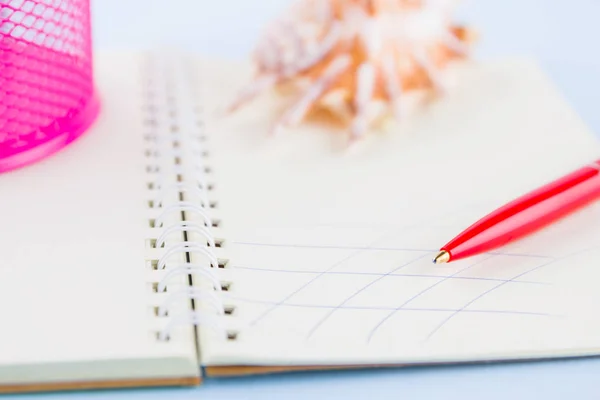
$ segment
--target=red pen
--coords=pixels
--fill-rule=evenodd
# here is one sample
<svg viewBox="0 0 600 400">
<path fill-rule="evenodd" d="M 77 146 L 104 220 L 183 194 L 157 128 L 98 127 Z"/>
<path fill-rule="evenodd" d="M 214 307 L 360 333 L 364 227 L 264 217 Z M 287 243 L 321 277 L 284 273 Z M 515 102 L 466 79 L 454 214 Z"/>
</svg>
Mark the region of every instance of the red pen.
<svg viewBox="0 0 600 400">
<path fill-rule="evenodd" d="M 569 214 L 594 200 L 600 198 L 600 159 L 516 199 L 487 215 L 469 227 L 441 248 L 440 251 L 434 259 L 434 263 L 444 263 L 483 253 L 499 247 L 525 236 Z"/>
</svg>

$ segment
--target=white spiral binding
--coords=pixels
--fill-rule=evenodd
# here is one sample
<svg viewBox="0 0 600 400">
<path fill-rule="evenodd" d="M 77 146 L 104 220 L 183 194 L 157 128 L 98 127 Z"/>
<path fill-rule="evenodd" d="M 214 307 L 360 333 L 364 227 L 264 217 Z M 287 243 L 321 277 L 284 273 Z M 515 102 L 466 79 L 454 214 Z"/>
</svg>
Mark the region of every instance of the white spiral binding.
<svg viewBox="0 0 600 400">
<path fill-rule="evenodd" d="M 157 287 L 157 292 L 165 292 L 168 281 L 172 278 L 177 275 L 184 274 L 190 274 L 191 271 L 196 272 L 200 275 L 202 275 L 209 280 L 212 284 L 214 291 L 219 292 L 222 290 L 221 283 L 217 275 L 213 273 L 210 269 L 205 268 L 203 265 L 193 264 L 181 264 L 175 267 L 170 268 L 163 278 L 158 282 Z"/>
<path fill-rule="evenodd" d="M 192 211 L 200 215 L 204 220 L 205 226 L 209 227 L 213 225 L 212 219 L 208 214 L 205 207 L 201 205 L 196 204 L 189 202 L 183 201 L 179 201 L 168 206 L 164 208 L 160 215 L 154 220 L 154 225 L 157 227 L 163 227 L 164 223 L 163 219 L 167 218 L 170 213 L 177 212 L 190 212 Z"/>
<path fill-rule="evenodd" d="M 200 234 L 206 238 L 207 242 L 210 247 L 216 247 L 216 243 L 215 239 L 210 231 L 204 226 L 191 222 L 181 221 L 177 223 L 172 225 L 163 231 L 160 236 L 156 239 L 155 248 L 159 248 L 163 247 L 166 240 L 166 237 L 173 233 L 180 232 L 194 232 Z"/>
<path fill-rule="evenodd" d="M 191 298 L 207 300 L 217 314 L 221 315 L 224 314 L 224 306 L 220 297 L 218 297 L 215 293 L 191 287 L 184 290 L 178 291 L 172 294 L 158 307 L 158 315 L 166 315 L 170 304 L 177 300 L 186 300 Z"/>
<path fill-rule="evenodd" d="M 194 192 L 200 197 L 202 202 L 200 206 L 205 208 L 209 206 L 209 203 L 206 194 L 206 189 L 205 189 L 199 185 L 194 185 L 190 183 L 178 182 L 180 183 L 173 183 L 163 190 L 161 192 L 152 202 L 154 207 L 160 207 L 163 202 L 164 192 L 171 189 L 175 189 L 179 192 Z"/>
<path fill-rule="evenodd" d="M 167 341 L 173 328 L 179 325 L 185 325 L 190 323 L 195 325 L 208 326 L 219 331 L 221 334 L 226 335 L 230 338 L 236 338 L 232 334 L 225 331 L 222 327 L 220 319 L 213 315 L 205 313 L 200 313 L 191 311 L 184 315 L 180 315 L 170 320 L 166 327 L 158 333 L 158 339 L 162 341 Z"/>
<path fill-rule="evenodd" d="M 174 255 L 179 254 L 187 254 L 191 253 L 198 252 L 204 255 L 210 262 L 210 266 L 213 268 L 218 268 L 220 264 L 217 258 L 213 252 L 209 250 L 209 247 L 195 242 L 184 241 L 170 247 L 167 250 L 162 256 L 158 258 L 157 263 L 156 269 L 161 270 L 165 269 L 166 265 L 168 259 Z"/>
<path fill-rule="evenodd" d="M 149 102 L 146 108 L 149 113 L 146 126 L 150 130 L 144 135 L 149 147 L 145 151 L 146 158 L 157 160 L 146 167 L 147 174 L 157 176 L 148 183 L 148 191 L 150 192 L 149 209 L 156 214 L 149 222 L 150 226 L 161 232 L 146 245 L 153 249 L 162 249 L 162 255 L 149 261 L 152 269 L 166 271 L 162 278 L 153 284 L 155 292 L 168 293 L 167 298 L 156 308 L 156 316 L 163 319 L 169 318 L 164 327 L 157 332 L 157 338 L 162 341 L 170 338 L 172 330 L 178 325 L 185 324 L 201 325 L 210 327 L 229 339 L 235 339 L 237 333 L 228 331 L 223 324 L 222 316 L 231 314 L 233 308 L 224 306 L 221 296 L 222 290 L 229 290 L 229 284 L 220 280 L 216 271 L 220 268 L 224 268 L 227 260 L 220 260 L 214 250 L 221 245 L 221 241 L 215 238 L 211 229 L 218 224 L 209 211 L 216 206 L 210 202 L 208 193 L 214 188 L 206 181 L 210 170 L 204 162 L 207 155 L 201 140 L 190 141 L 180 129 L 162 132 L 158 131 L 160 125 L 154 112 L 159 109 L 158 104 L 162 106 L 168 103 L 169 93 L 147 95 Z M 192 182 L 179 180 L 174 184 L 161 174 L 160 165 L 169 162 L 169 170 L 178 176 L 189 176 L 190 172 L 178 165 L 185 153 L 180 146 L 191 146 L 185 151 L 194 155 L 194 160 L 185 160 L 193 171 Z M 169 281 L 180 275 L 191 275 L 201 277 L 210 284 L 210 288 L 190 286 L 173 292 L 168 291 Z M 197 310 L 188 309 L 181 315 L 171 315 L 170 309 L 177 300 L 194 300 L 210 306 Z M 180 254 L 199 254 L 206 258 L 209 266 L 189 261 L 172 264 L 169 259 Z M 169 235 L 195 232 L 206 241 L 202 242 L 184 240 L 175 244 L 167 244 Z M 169 222 L 169 217 L 176 214 L 200 216 L 201 222 L 188 221 L 184 219 L 173 223 Z M 161 69 L 156 76 L 160 85 L 168 86 L 168 82 L 162 78 L 170 75 Z M 193 194 L 199 200 L 193 202 L 180 199 L 186 194 Z M 177 194 L 179 201 L 166 201 L 167 196 Z M 154 58 L 147 67 L 154 68 L 160 63 Z M 152 92 L 161 91 L 156 87 L 148 87 Z M 198 123 L 196 128 L 203 130 L 203 124 Z M 173 118 L 174 112 L 170 112 L 168 118 Z"/>
</svg>

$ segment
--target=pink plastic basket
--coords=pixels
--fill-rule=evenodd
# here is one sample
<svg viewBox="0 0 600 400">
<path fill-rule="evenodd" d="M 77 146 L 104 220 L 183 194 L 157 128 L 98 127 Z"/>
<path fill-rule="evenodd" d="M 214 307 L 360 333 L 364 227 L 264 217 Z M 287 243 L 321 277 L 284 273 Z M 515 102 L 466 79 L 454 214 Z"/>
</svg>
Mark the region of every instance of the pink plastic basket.
<svg viewBox="0 0 600 400">
<path fill-rule="evenodd" d="M 89 0 L 0 0 L 0 173 L 33 163 L 63 148 L 86 131 L 95 120 L 99 112 L 99 101 L 94 87 L 93 74 Z"/>
</svg>

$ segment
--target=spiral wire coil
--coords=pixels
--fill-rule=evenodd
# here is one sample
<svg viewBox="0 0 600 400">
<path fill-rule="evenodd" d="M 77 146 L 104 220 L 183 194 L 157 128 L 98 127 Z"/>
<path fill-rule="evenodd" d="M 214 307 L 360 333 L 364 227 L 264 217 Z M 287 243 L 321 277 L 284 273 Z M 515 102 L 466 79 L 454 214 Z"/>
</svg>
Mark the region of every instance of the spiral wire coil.
<svg viewBox="0 0 600 400">
<path fill-rule="evenodd" d="M 217 204 L 209 199 L 213 186 L 208 180 L 211 170 L 206 163 L 208 154 L 203 145 L 205 141 L 203 124 L 199 121 L 201 112 L 196 109 L 193 133 L 186 129 L 165 129 L 158 119 L 163 110 L 168 114 L 167 121 L 172 126 L 178 126 L 179 118 L 175 103 L 177 99 L 177 84 L 169 81 L 170 76 L 181 76 L 181 70 L 171 71 L 172 61 L 163 66 L 158 57 L 150 57 L 142 70 L 145 84 L 146 114 L 144 139 L 146 143 L 145 155 L 148 161 L 146 171 L 150 179 L 147 185 L 149 196 L 148 206 L 152 213 L 148 220 L 149 227 L 158 233 L 146 243 L 147 248 L 158 253 L 147 261 L 151 271 L 165 271 L 161 278 L 152 283 L 154 293 L 167 293 L 166 298 L 155 309 L 155 317 L 169 319 L 156 334 L 157 340 L 168 341 L 174 328 L 181 325 L 207 326 L 226 339 L 233 340 L 237 337 L 237 332 L 226 329 L 221 317 L 232 314 L 234 308 L 224 304 L 221 294 L 229 289 L 230 283 L 221 281 L 217 271 L 225 267 L 228 261 L 217 257 L 216 249 L 222 246 L 223 240 L 215 237 L 213 230 L 220 222 L 211 215 Z M 171 280 L 182 276 L 188 276 L 190 285 L 173 291 L 168 290 Z M 185 312 L 172 316 L 170 311 L 179 300 L 190 301 L 190 307 Z M 176 243 L 169 243 L 168 238 L 175 234 L 181 234 L 182 240 Z M 208 287 L 196 287 L 193 278 L 209 283 Z M 186 261 L 180 262 L 169 261 L 176 256 L 183 256 Z M 182 162 L 186 154 L 191 165 L 186 169 Z M 191 98 L 179 107 L 191 107 Z M 200 256 L 209 263 L 196 262 L 196 256 Z M 160 170 L 165 164 L 171 169 L 168 173 Z M 189 240 L 192 234 L 203 240 Z M 186 195 L 194 196 L 193 200 L 186 199 Z M 166 90 L 159 89 L 165 83 Z M 206 305 L 201 310 L 198 304 Z M 186 79 L 186 86 L 192 86 Z M 191 78 L 189 73 L 182 76 Z M 169 200 L 170 196 L 177 200 Z"/>
</svg>

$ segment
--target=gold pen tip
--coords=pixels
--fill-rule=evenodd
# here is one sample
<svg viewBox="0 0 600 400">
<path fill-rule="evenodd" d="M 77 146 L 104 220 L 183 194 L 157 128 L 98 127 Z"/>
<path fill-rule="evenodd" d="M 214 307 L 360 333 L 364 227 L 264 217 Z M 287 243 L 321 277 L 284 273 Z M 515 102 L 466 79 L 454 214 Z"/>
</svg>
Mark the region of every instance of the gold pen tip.
<svg viewBox="0 0 600 400">
<path fill-rule="evenodd" d="M 450 259 L 450 253 L 444 250 L 443 250 L 439 252 L 434 259 L 433 262 L 435 264 L 447 263 Z"/>
</svg>

